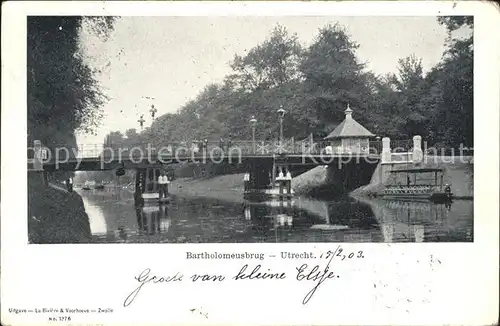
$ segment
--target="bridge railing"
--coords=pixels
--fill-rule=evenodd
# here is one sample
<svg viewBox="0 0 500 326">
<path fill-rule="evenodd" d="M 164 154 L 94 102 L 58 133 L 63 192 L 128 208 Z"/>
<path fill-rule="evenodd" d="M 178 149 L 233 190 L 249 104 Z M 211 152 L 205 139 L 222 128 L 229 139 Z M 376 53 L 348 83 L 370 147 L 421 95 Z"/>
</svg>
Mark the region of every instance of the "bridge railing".
<svg viewBox="0 0 500 326">
<path fill-rule="evenodd" d="M 306 154 L 316 155 L 325 154 L 379 154 L 381 150 L 381 142 L 370 142 L 369 146 L 361 148 L 338 147 L 332 146 L 330 141 L 296 141 L 292 138 L 281 142 L 273 140 L 261 141 L 245 141 L 240 140 L 222 143 L 217 141 L 197 142 L 165 142 L 154 146 L 150 143 L 118 144 L 85 144 L 74 147 L 57 146 L 53 145 L 48 156 L 48 161 L 53 160 L 61 161 L 69 158 L 84 159 L 132 159 L 137 160 L 152 157 L 207 157 L 212 156 L 216 157 L 225 156 L 235 157 L 239 155 L 244 156 L 263 156 L 275 154 L 293 154 L 297 155 Z"/>
<path fill-rule="evenodd" d="M 449 146 L 442 144 L 430 144 L 425 141 L 422 148 L 426 156 L 427 155 L 436 156 L 474 156 L 474 147 L 458 146 Z"/>
<path fill-rule="evenodd" d="M 103 154 L 105 146 L 101 144 L 86 144 L 84 145 L 79 145 L 76 149 L 76 154 L 78 158 L 96 158 L 100 157 Z"/>
<path fill-rule="evenodd" d="M 391 152 L 394 153 L 405 153 L 412 152 L 413 150 L 413 140 L 409 139 L 410 140 L 391 140 Z"/>
</svg>

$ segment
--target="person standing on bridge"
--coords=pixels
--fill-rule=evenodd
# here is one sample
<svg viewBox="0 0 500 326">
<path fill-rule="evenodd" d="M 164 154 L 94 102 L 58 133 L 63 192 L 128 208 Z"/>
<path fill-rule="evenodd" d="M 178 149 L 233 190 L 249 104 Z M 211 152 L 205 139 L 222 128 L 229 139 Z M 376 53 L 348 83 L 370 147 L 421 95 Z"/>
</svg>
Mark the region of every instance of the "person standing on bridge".
<svg viewBox="0 0 500 326">
<path fill-rule="evenodd" d="M 284 180 L 284 174 L 282 168 L 280 168 L 279 170 L 278 177 L 277 175 L 276 180 Z"/>
<path fill-rule="evenodd" d="M 219 146 L 222 152 L 223 150 L 224 152 L 224 147 L 225 143 L 223 138 L 220 138 Z"/>
<path fill-rule="evenodd" d="M 68 192 L 72 192 L 73 190 L 73 180 L 71 176 L 66 180 L 66 184 Z"/>
<path fill-rule="evenodd" d="M 245 173 L 244 176 L 244 192 L 246 193 L 249 189 L 250 175 L 249 173 Z"/>
<path fill-rule="evenodd" d="M 281 169 L 280 167 L 278 176 L 276 177 L 276 181 L 278 181 L 279 189 L 279 195 L 283 195 L 284 183 L 285 177 L 282 168 Z"/>
<path fill-rule="evenodd" d="M 208 140 L 206 139 L 204 139 L 203 143 L 204 151 L 205 156 L 208 150 Z"/>
<path fill-rule="evenodd" d="M 163 198 L 162 197 L 166 198 L 168 193 L 168 186 L 169 182 L 168 177 L 165 173 L 166 172 L 162 171 L 161 174 L 158 179 L 159 191 L 159 199 Z"/>
<path fill-rule="evenodd" d="M 287 194 L 291 194 L 291 187 L 292 177 L 291 173 L 289 169 L 287 169 L 287 172 L 285 177 L 286 183 Z"/>
</svg>

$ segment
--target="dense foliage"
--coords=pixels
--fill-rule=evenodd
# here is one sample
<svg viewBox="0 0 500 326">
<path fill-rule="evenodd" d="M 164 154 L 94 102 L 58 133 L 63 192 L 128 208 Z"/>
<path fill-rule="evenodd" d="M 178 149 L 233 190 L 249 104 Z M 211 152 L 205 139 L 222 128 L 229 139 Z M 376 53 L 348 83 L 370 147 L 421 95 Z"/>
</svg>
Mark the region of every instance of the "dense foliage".
<svg viewBox="0 0 500 326">
<path fill-rule="evenodd" d="M 276 111 L 282 105 L 287 112 L 284 121 L 284 137 L 306 138 L 310 133 L 324 133 L 330 131 L 343 120 L 347 102 L 355 111 L 355 118 L 375 134 L 396 139 L 408 139 L 417 134 L 422 135 L 429 143 L 451 147 L 473 146 L 473 47 L 472 32 L 468 38 L 454 39 L 450 34 L 457 29 L 474 27 L 472 17 L 438 17 L 439 23 L 444 25 L 450 32 L 446 50 L 440 63 L 424 75 L 421 60 L 413 55 L 399 60 L 397 73 L 384 76 L 377 76 L 368 70 L 356 57 L 356 50 L 358 46 L 338 24 L 322 27 L 311 45 L 304 49 L 295 35 L 290 35 L 284 27 L 278 25 L 271 33 L 267 40 L 253 48 L 244 56 L 235 56 L 231 64 L 232 72 L 219 84 L 208 85 L 197 97 L 179 109 L 177 113 L 160 116 L 139 135 L 135 135 L 130 139 L 148 141 L 158 144 L 167 141 L 179 141 L 205 138 L 214 140 L 231 135 L 236 139 L 251 139 L 250 117 L 254 115 L 257 120 L 256 136 L 260 139 L 277 138 L 279 127 Z"/>
<path fill-rule="evenodd" d="M 28 144 L 37 139 L 49 147 L 53 144 L 63 144 L 72 145 L 76 143 L 74 134 L 76 130 L 91 132 L 97 127 L 102 115 L 101 106 L 106 101 L 106 97 L 100 89 L 95 77 L 95 73 L 85 61 L 80 50 L 79 37 L 82 29 L 85 24 L 95 33 L 103 38 L 107 37 L 113 26 L 114 17 L 49 16 L 29 16 L 27 24 L 27 88 Z"/>
<path fill-rule="evenodd" d="M 139 134 L 134 130 L 127 131 L 127 142 L 150 141 L 157 144 L 170 140 L 175 141 L 206 138 L 214 140 L 231 135 L 236 139 L 251 139 L 250 116 L 257 118 L 256 136 L 260 139 L 272 139 L 277 137 L 279 127 L 276 111 L 281 105 L 287 111 L 284 122 L 285 137 L 305 138 L 312 132 L 330 132 L 343 118 L 343 112 L 348 102 L 355 111 L 355 118 L 377 135 L 404 138 L 419 134 L 432 143 L 456 147 L 462 144 L 473 147 L 473 45 L 472 32 L 468 38 L 453 39 L 450 34 L 458 29 L 474 27 L 472 17 L 438 17 L 439 23 L 444 25 L 450 33 L 447 48 L 440 63 L 424 75 L 420 58 L 413 56 L 399 59 L 398 73 L 385 76 L 375 76 L 356 57 L 357 45 L 339 24 L 325 26 L 320 29 L 314 41 L 307 47 L 303 47 L 295 35 L 290 35 L 284 26 L 276 26 L 267 40 L 251 49 L 243 56 L 235 55 L 231 64 L 232 72 L 221 83 L 209 85 L 175 114 L 166 114 L 157 118 L 152 125 Z M 28 142 L 38 138 L 45 144 L 58 143 L 75 144 L 75 130 L 93 132 L 102 117 L 101 108 L 106 99 L 95 79 L 95 72 L 86 64 L 79 47 L 79 34 L 85 24 L 104 38 L 112 30 L 114 17 L 58 17 L 28 17 L 27 87 L 28 91 Z M 125 142 L 125 136 L 115 131 L 106 141 Z"/>
</svg>

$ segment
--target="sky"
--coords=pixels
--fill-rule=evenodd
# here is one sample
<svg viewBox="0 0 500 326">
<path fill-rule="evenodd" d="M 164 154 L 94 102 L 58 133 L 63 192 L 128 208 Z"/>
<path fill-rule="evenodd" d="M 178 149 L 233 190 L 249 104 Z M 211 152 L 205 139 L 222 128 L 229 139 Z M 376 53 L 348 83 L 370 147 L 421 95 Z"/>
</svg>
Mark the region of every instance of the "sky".
<svg viewBox="0 0 500 326">
<path fill-rule="evenodd" d="M 144 113 L 145 126 L 152 124 L 149 109 L 152 103 L 158 110 L 157 116 L 167 113 L 173 113 L 198 94 L 208 84 L 222 81 L 225 76 L 231 72 L 229 65 L 235 54 L 243 55 L 249 50 L 269 37 L 271 30 L 278 24 L 285 26 L 290 34 L 296 33 L 300 42 L 305 46 L 312 43 L 320 28 L 337 22 L 346 28 L 352 40 L 359 44 L 357 55 L 359 60 L 367 64 L 367 69 L 377 74 L 397 73 L 397 60 L 413 54 L 422 59 L 424 71 L 428 71 L 439 62 L 445 47 L 447 33 L 444 27 L 438 24 L 436 17 L 429 16 L 425 17 L 328 17 L 300 16 L 277 17 L 122 17 L 115 24 L 114 30 L 105 42 L 84 29 L 81 36 L 82 50 L 91 67 L 102 72 L 95 75 L 104 92 L 111 99 L 103 106 L 104 118 L 95 136 L 77 135 L 79 144 L 101 144 L 106 134 L 112 131 L 124 131 L 130 128 L 140 129 L 138 118 Z"/>
</svg>

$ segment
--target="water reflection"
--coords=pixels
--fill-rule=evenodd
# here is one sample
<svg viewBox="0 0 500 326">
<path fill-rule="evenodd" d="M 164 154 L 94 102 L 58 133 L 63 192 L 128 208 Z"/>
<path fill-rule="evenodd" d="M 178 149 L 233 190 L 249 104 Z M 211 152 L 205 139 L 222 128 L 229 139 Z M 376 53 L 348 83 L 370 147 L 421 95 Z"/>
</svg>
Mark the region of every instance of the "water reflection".
<svg viewBox="0 0 500 326">
<path fill-rule="evenodd" d="M 82 194 L 87 212 L 91 221 L 94 242 L 125 242 L 129 243 L 150 242 L 177 242 L 200 243 L 221 242 L 226 243 L 251 242 L 436 242 L 473 241 L 473 217 L 472 201 L 456 201 L 450 206 L 427 203 L 403 202 L 346 198 L 330 202 L 298 197 L 287 201 L 269 201 L 255 202 L 245 201 L 229 203 L 223 201 L 203 198 L 197 199 L 188 199 L 173 196 L 170 204 L 161 206 L 157 205 L 134 209 L 132 194 L 123 193 L 119 195 L 114 194 L 86 192 Z"/>
<path fill-rule="evenodd" d="M 140 208 L 136 208 L 137 221 L 138 229 L 139 233 L 144 233 L 150 235 L 157 233 L 167 233 L 171 225 L 171 222 L 167 215 L 168 208 L 163 205 L 157 205 L 155 206 L 149 206 Z"/>
<path fill-rule="evenodd" d="M 289 215 L 285 214 L 280 214 L 275 216 L 275 227 L 280 227 L 284 228 L 288 227 L 292 227 L 293 223 L 293 217 Z"/>
<path fill-rule="evenodd" d="M 90 228 L 92 234 L 106 234 L 107 230 L 107 226 L 106 221 L 104 214 L 102 210 L 99 206 L 92 204 L 86 197 L 82 197 L 84 207 L 89 219 Z"/>
<path fill-rule="evenodd" d="M 456 201 L 452 203 L 447 203 L 437 204 L 429 202 L 393 201 L 358 199 L 359 201 L 369 205 L 377 218 L 383 226 L 384 240 L 387 242 L 456 242 L 473 241 L 473 201 Z"/>
</svg>

